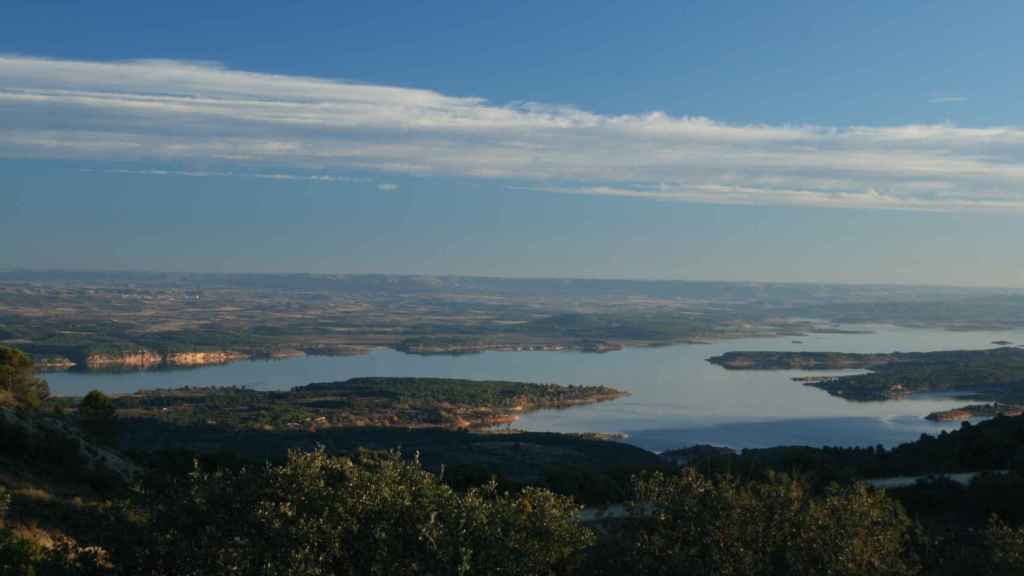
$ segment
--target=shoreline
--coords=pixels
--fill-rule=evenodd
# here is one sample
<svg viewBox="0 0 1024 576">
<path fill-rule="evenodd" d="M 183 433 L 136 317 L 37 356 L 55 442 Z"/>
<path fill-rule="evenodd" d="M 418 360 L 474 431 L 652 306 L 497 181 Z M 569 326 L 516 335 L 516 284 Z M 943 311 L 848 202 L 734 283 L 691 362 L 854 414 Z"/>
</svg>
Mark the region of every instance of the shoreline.
<svg viewBox="0 0 1024 576">
<path fill-rule="evenodd" d="M 720 342 L 750 338 L 798 337 L 816 334 L 841 334 L 864 335 L 874 334 L 876 330 L 859 330 L 824 326 L 811 330 L 789 330 L 755 331 L 660 340 L 611 340 L 597 339 L 537 341 L 527 339 L 522 341 L 492 341 L 446 344 L 442 342 L 410 342 L 401 341 L 384 344 L 357 343 L 353 344 L 318 344 L 306 346 L 284 346 L 280 349 L 255 351 L 219 349 L 172 352 L 162 352 L 142 347 L 119 353 L 97 353 L 84 355 L 76 361 L 64 355 L 37 353 L 37 373 L 71 372 L 86 373 L 112 373 L 201 368 L 257 360 L 274 360 L 305 356 L 322 357 L 365 356 L 378 349 L 385 349 L 415 356 L 460 356 L 480 354 L 487 352 L 569 352 L 593 354 L 602 354 L 630 349 L 657 348 L 681 345 L 709 345 Z M 31 351 L 31 343 L 26 343 Z"/>
</svg>

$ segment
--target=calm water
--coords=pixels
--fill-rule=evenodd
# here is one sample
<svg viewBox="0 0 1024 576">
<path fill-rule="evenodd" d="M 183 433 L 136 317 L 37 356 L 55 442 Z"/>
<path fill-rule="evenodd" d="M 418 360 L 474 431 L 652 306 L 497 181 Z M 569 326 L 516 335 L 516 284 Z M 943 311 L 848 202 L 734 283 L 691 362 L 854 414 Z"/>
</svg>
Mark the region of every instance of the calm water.
<svg viewBox="0 0 1024 576">
<path fill-rule="evenodd" d="M 515 380 L 569 384 L 601 384 L 631 391 L 630 397 L 607 403 L 558 411 L 542 411 L 524 416 L 514 427 L 534 431 L 625 433 L 632 444 L 658 451 L 701 442 L 740 448 L 795 444 L 806 445 L 892 445 L 959 425 L 930 423 L 922 418 L 929 412 L 963 405 L 964 401 L 936 396 L 877 403 L 853 403 L 790 380 L 792 376 L 814 373 L 790 371 L 729 371 L 707 363 L 704 358 L 732 350 L 791 350 L 865 352 L 918 351 L 991 348 L 995 339 L 1024 344 L 1024 331 L 955 332 L 875 326 L 873 334 L 828 334 L 793 337 L 746 339 L 648 349 L 630 349 L 604 354 L 560 352 L 496 352 L 465 356 L 416 356 L 383 349 L 362 357 L 309 357 L 270 361 L 252 361 L 196 369 L 123 373 L 54 373 L 45 375 L 54 394 L 81 395 L 93 388 L 119 394 L 143 389 L 188 386 L 240 385 L 262 390 L 283 389 L 312 382 L 338 380 L 359 376 L 425 376 Z"/>
</svg>

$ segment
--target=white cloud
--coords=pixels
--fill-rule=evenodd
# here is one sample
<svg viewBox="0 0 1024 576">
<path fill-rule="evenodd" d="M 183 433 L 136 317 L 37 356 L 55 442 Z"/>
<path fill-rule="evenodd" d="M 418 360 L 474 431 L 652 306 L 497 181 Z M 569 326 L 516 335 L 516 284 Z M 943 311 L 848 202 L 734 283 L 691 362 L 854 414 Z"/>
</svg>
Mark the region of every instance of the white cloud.
<svg viewBox="0 0 1024 576">
<path fill-rule="evenodd" d="M 383 191 L 395 191 L 399 189 L 399 187 L 397 184 L 389 183 L 382 183 L 377 185 L 377 189 Z"/>
<path fill-rule="evenodd" d="M 959 103 L 968 101 L 968 98 L 961 96 L 938 96 L 929 99 L 929 103 L 934 104 Z"/>
<path fill-rule="evenodd" d="M 331 183 L 343 182 L 347 183 L 356 182 L 368 182 L 367 178 L 324 174 L 263 173 L 230 172 L 216 171 L 203 171 L 148 169 L 144 170 L 132 169 L 114 169 L 100 170 L 82 169 L 86 172 L 99 172 L 115 174 L 158 176 L 211 177 L 233 177 L 288 181 L 301 181 Z"/>
<path fill-rule="evenodd" d="M 843 126 L 729 124 L 702 117 L 675 117 L 659 112 L 606 116 L 569 107 L 518 102 L 498 105 L 479 98 L 451 96 L 428 90 L 229 70 L 215 64 L 161 60 L 114 62 L 70 61 L 0 55 L 0 156 L 91 159 L 99 163 L 131 161 L 158 168 L 170 164 L 182 167 L 181 174 L 313 180 L 352 170 L 494 179 L 528 188 L 558 192 L 697 202 L 893 208 L 919 210 L 1024 210 L 1024 129 L 1013 126 L 960 127 L 955 125 Z M 950 102 L 963 97 L 947 96 L 932 100 Z"/>
</svg>

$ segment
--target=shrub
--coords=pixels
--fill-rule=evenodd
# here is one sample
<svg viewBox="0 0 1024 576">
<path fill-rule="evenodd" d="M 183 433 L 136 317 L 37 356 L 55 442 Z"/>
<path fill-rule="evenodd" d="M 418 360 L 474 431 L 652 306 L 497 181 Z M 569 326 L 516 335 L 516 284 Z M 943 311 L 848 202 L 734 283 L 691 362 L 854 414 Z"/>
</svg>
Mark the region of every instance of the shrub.
<svg viewBox="0 0 1024 576">
<path fill-rule="evenodd" d="M 19 350 L 9 347 L 0 345 L 0 406 L 11 404 L 36 408 L 49 396 L 49 389 L 45 380 L 34 377 L 34 365 L 30 357 Z"/>
<path fill-rule="evenodd" d="M 292 453 L 284 466 L 207 472 L 197 468 L 183 482 L 173 483 L 148 499 L 152 538 L 134 571 L 156 574 L 203 574 L 244 573 L 312 575 L 317 574 L 480 574 L 535 575 L 571 573 L 593 535 L 578 524 L 574 502 L 541 489 L 528 489 L 517 495 L 498 492 L 494 484 L 459 494 L 414 462 L 404 462 L 396 455 L 359 462 L 318 452 Z"/>
<path fill-rule="evenodd" d="M 1013 528 L 994 515 L 990 519 L 985 532 L 987 545 L 990 553 L 991 569 L 992 574 L 998 576 L 1018 575 L 1024 573 L 1024 527 Z"/>
<path fill-rule="evenodd" d="M 19 537 L 11 530 L 4 528 L 0 528 L 0 576 L 34 576 L 38 573 L 37 568 L 43 557 L 43 551 L 38 545 Z"/>
<path fill-rule="evenodd" d="M 98 390 L 92 390 L 83 398 L 78 407 L 79 420 L 82 429 L 94 437 L 104 441 L 111 441 L 115 438 L 116 411 L 110 398 Z"/>
<path fill-rule="evenodd" d="M 900 506 L 883 492 L 870 489 L 861 483 L 845 488 L 831 487 L 823 499 L 811 502 L 799 519 L 798 527 L 788 551 L 789 562 L 795 575 L 815 576 L 821 574 L 840 576 L 901 575 L 913 573 L 912 565 L 904 555 L 909 546 L 912 524 Z"/>
<path fill-rule="evenodd" d="M 597 569 L 623 574 L 816 575 L 906 574 L 914 567 L 907 557 L 911 524 L 899 505 L 885 495 L 860 485 L 844 489 L 833 486 L 823 498 L 814 499 L 806 482 L 783 475 L 769 475 L 767 480 L 742 482 L 730 476 L 710 479 L 689 468 L 676 475 L 649 474 L 636 479 L 634 500 L 628 505 L 635 519 L 616 537 L 629 543 L 625 550 L 614 551 L 618 558 L 597 554 Z"/>
</svg>

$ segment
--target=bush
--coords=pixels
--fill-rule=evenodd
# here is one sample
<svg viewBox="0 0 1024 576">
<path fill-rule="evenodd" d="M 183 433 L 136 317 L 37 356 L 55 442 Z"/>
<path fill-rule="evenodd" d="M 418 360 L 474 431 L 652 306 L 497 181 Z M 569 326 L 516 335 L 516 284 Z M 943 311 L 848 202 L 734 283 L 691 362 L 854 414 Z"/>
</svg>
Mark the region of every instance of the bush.
<svg viewBox="0 0 1024 576">
<path fill-rule="evenodd" d="M 900 506 L 883 492 L 872 490 L 861 484 L 845 488 L 832 487 L 821 501 L 812 501 L 800 517 L 794 539 L 788 549 L 788 559 L 794 575 L 815 576 L 821 574 L 841 576 L 901 575 L 913 573 L 912 564 L 904 555 L 909 546 L 912 524 Z"/>
<path fill-rule="evenodd" d="M 997 517 L 993 516 L 990 520 L 986 529 L 986 542 L 990 553 L 991 573 L 997 576 L 1003 576 L 1018 575 L 1024 573 L 1024 527 L 1012 528 Z"/>
<path fill-rule="evenodd" d="M 110 398 L 98 390 L 92 390 L 83 398 L 78 407 L 79 422 L 82 429 L 97 439 L 105 441 L 113 441 L 116 435 L 116 411 Z"/>
<path fill-rule="evenodd" d="M 152 537 L 133 572 L 156 574 L 212 574 L 243 573 L 312 575 L 317 574 L 477 574 L 538 575 L 571 573 L 593 536 L 578 524 L 574 502 L 541 489 L 528 489 L 517 495 L 498 492 L 493 484 L 459 494 L 414 462 L 403 462 L 396 454 L 359 463 L 318 452 L 292 453 L 284 466 L 207 472 L 197 468 L 185 479 L 147 497 Z"/>
<path fill-rule="evenodd" d="M 9 347 L 0 345 L 0 406 L 7 404 L 37 408 L 49 395 L 49 389 L 45 380 L 34 377 L 34 364 L 30 357 L 19 350 Z"/>
<path fill-rule="evenodd" d="M 0 527 L 4 527 L 5 523 L 6 515 L 9 509 L 11 501 L 11 496 L 8 490 L 4 486 L 0 486 Z"/>
<path fill-rule="evenodd" d="M 20 538 L 10 530 L 0 527 L 0 576 L 34 576 L 38 573 L 37 569 L 43 557 L 43 552 L 41 548 L 30 541 Z"/>
<path fill-rule="evenodd" d="M 805 481 L 772 474 L 764 481 L 741 482 L 732 477 L 709 479 L 689 468 L 676 475 L 654 473 L 636 479 L 635 498 L 628 506 L 635 518 L 617 538 L 632 543 L 627 549 L 614 551 L 618 558 L 598 554 L 594 568 L 612 574 L 819 575 L 903 574 L 913 572 L 908 556 L 911 523 L 898 505 L 884 494 L 859 485 L 843 489 L 833 486 L 823 498 L 814 499 Z"/>
</svg>

